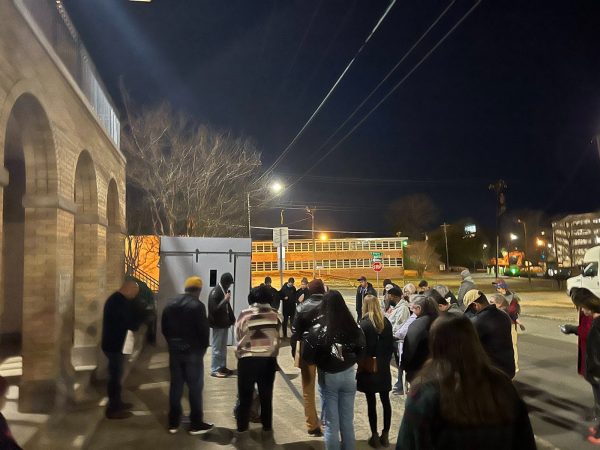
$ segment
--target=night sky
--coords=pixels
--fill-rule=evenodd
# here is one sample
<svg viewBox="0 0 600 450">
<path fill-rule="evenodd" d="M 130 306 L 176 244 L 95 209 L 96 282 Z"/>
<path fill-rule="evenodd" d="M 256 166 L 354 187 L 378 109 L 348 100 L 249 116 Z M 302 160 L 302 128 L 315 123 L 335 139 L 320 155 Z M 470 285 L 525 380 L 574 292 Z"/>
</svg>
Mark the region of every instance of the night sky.
<svg viewBox="0 0 600 450">
<path fill-rule="evenodd" d="M 468 216 L 488 225 L 494 222 L 495 200 L 486 187 L 498 177 L 506 179 L 508 208 L 544 210 L 548 215 L 597 210 L 600 204 L 599 155 L 594 136 L 600 132 L 600 0 L 484 1 L 405 83 L 317 168 L 276 202 L 317 205 L 317 228 L 393 232 L 384 217 L 389 203 L 405 194 L 426 192 L 440 208 L 440 221 L 452 221 Z M 263 165 L 269 166 L 300 129 L 364 41 L 390 2 L 386 1 L 282 0 L 153 0 L 151 4 L 116 0 L 63 0 L 114 99 L 120 105 L 118 83 L 120 76 L 137 103 L 148 105 L 165 100 L 202 122 L 251 137 L 263 154 Z M 399 0 L 320 113 L 275 172 L 289 183 L 305 171 L 331 144 L 315 154 L 324 142 L 397 62 L 452 0 Z M 456 0 L 446 16 L 332 143 L 336 142 L 418 62 L 476 1 Z M 255 224 L 277 226 L 279 211 L 256 213 Z M 286 222 L 305 229 L 309 225 L 301 211 L 286 211 Z"/>
</svg>

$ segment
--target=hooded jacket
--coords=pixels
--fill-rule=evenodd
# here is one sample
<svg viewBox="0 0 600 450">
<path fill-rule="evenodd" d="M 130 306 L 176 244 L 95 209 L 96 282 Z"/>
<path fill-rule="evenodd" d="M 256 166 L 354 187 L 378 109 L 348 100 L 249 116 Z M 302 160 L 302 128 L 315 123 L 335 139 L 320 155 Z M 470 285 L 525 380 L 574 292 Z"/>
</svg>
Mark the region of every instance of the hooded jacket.
<svg viewBox="0 0 600 450">
<path fill-rule="evenodd" d="M 511 380 L 515 374 L 515 364 L 511 333 L 511 322 L 509 317 L 504 311 L 498 310 L 495 305 L 489 305 L 479 312 L 471 319 L 479 336 L 482 345 L 493 365 L 505 373 Z"/>
<path fill-rule="evenodd" d="M 475 289 L 475 284 L 471 276 L 466 276 L 461 283 L 458 292 L 457 301 L 459 306 L 463 309 L 465 308 L 463 300 L 466 293 L 471 290 Z"/>
</svg>

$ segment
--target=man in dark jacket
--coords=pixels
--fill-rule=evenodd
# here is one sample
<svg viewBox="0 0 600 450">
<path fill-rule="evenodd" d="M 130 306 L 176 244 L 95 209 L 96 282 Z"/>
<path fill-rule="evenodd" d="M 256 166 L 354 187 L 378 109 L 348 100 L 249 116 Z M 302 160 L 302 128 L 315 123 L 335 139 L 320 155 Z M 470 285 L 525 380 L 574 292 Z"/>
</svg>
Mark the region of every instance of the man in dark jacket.
<svg viewBox="0 0 600 450">
<path fill-rule="evenodd" d="M 314 279 L 308 285 L 309 297 L 298 305 L 294 321 L 292 327 L 292 333 L 290 341 L 292 354 L 299 362 L 302 383 L 305 415 L 308 434 L 319 437 L 322 433 L 316 410 L 315 397 L 316 365 L 308 363 L 300 358 L 300 355 L 296 356 L 296 352 L 300 350 L 297 343 L 301 341 L 303 334 L 309 330 L 316 309 L 321 305 L 325 289 L 323 282 L 319 279 Z"/>
<path fill-rule="evenodd" d="M 282 301 L 283 305 L 282 310 L 283 318 L 283 322 L 282 326 L 283 330 L 283 337 L 287 339 L 288 321 L 289 319 L 289 325 L 291 328 L 293 322 L 296 309 L 296 289 L 294 286 L 295 281 L 293 277 L 290 277 L 287 283 L 281 288 L 280 293 L 280 297 Z"/>
<path fill-rule="evenodd" d="M 202 286 L 202 281 L 200 277 L 194 276 L 187 279 L 184 285 L 185 293 L 172 299 L 165 308 L 162 315 L 162 331 L 167 341 L 169 351 L 170 385 L 169 398 L 170 406 L 168 422 L 168 432 L 174 435 L 178 430 L 182 413 L 181 398 L 183 391 L 184 383 L 188 385 L 190 410 L 190 426 L 189 433 L 195 435 L 212 428 L 212 424 L 204 423 L 203 416 L 202 393 L 204 385 L 204 368 L 203 359 L 209 342 L 209 328 L 205 306 L 199 299 Z"/>
<path fill-rule="evenodd" d="M 357 289 L 356 298 L 356 305 L 355 303 L 357 314 L 357 321 L 361 320 L 362 314 L 362 308 L 363 300 L 366 295 L 373 295 L 377 297 L 377 291 L 373 288 L 372 284 L 368 282 L 366 276 L 362 276 L 357 279 L 360 283 Z"/>
<path fill-rule="evenodd" d="M 131 416 L 131 404 L 125 403 L 121 400 L 121 381 L 124 363 L 123 348 L 128 330 L 135 330 L 140 326 L 140 319 L 136 316 L 132 301 L 137 297 L 139 290 L 138 283 L 132 280 L 127 280 L 118 291 L 112 294 L 105 303 L 103 314 L 103 330 L 101 347 L 108 360 L 108 382 L 107 386 L 108 402 L 106 410 L 106 417 L 110 419 L 123 419 Z"/>
<path fill-rule="evenodd" d="M 477 313 L 473 318 L 471 318 L 479 336 L 482 345 L 489 357 L 493 365 L 502 371 L 512 379 L 515 375 L 515 364 L 511 334 L 511 324 L 510 317 L 504 312 L 497 309 L 495 304 L 490 304 L 485 295 L 481 292 L 479 296 L 473 303 Z"/>
<path fill-rule="evenodd" d="M 209 324 L 212 330 L 211 353 L 211 376 L 220 378 L 224 378 L 229 376 L 234 372 L 226 367 L 227 357 L 227 342 L 229 329 L 235 322 L 235 316 L 231 304 L 231 296 L 230 287 L 234 283 L 233 276 L 229 273 L 223 273 L 221 277 L 219 285 L 213 288 L 210 293 L 208 299 L 208 318 Z"/>
<path fill-rule="evenodd" d="M 281 299 L 280 301 L 279 293 L 276 289 L 272 287 L 272 281 L 271 277 L 266 276 L 268 277 L 265 277 L 264 285 L 268 288 L 270 295 L 272 299 L 270 303 L 271 307 L 277 310 L 279 310 Z"/>
</svg>

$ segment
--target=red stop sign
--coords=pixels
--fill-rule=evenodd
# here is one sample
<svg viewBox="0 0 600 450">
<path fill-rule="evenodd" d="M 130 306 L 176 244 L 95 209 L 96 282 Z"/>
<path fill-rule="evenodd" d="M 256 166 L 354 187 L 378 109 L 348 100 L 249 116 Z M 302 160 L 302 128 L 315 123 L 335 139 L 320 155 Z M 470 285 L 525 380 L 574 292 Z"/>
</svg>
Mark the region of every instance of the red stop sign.
<svg viewBox="0 0 600 450">
<path fill-rule="evenodd" d="M 383 266 L 381 262 L 377 261 L 376 261 L 372 263 L 372 267 L 375 272 L 379 272 L 382 270 Z"/>
</svg>

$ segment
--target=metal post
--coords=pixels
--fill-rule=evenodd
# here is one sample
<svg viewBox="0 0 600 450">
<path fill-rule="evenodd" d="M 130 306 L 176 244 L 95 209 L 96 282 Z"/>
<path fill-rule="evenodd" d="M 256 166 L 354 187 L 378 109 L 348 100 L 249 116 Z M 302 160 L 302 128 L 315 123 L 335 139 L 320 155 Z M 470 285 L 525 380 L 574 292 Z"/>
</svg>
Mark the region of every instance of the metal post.
<svg viewBox="0 0 600 450">
<path fill-rule="evenodd" d="M 526 259 L 525 263 L 527 267 L 527 271 L 529 284 L 531 284 L 531 278 L 530 265 L 527 265 L 527 259 L 529 254 L 528 250 L 527 229 L 526 224 L 523 220 L 522 222 L 524 229 L 525 247 L 525 251 Z"/>
<path fill-rule="evenodd" d="M 284 260 L 283 255 L 282 234 L 282 228 L 280 228 L 279 231 L 279 242 L 280 240 L 279 247 L 279 263 L 280 281 L 280 285 L 282 289 L 283 287 L 283 268 Z"/>
<path fill-rule="evenodd" d="M 313 257 L 313 279 L 315 278 L 316 272 L 316 254 L 315 237 L 314 216 L 314 208 L 311 213 L 312 229 L 312 237 Z"/>
<path fill-rule="evenodd" d="M 446 256 L 446 271 L 450 272 L 449 257 L 448 245 L 447 234 L 447 228 L 449 225 L 445 223 L 442 226 L 442 227 L 444 231 L 445 242 Z"/>
<path fill-rule="evenodd" d="M 250 194 L 248 191 L 247 195 L 247 199 L 248 217 L 248 235 L 250 239 L 251 237 L 251 221 L 250 202 Z"/>
</svg>

